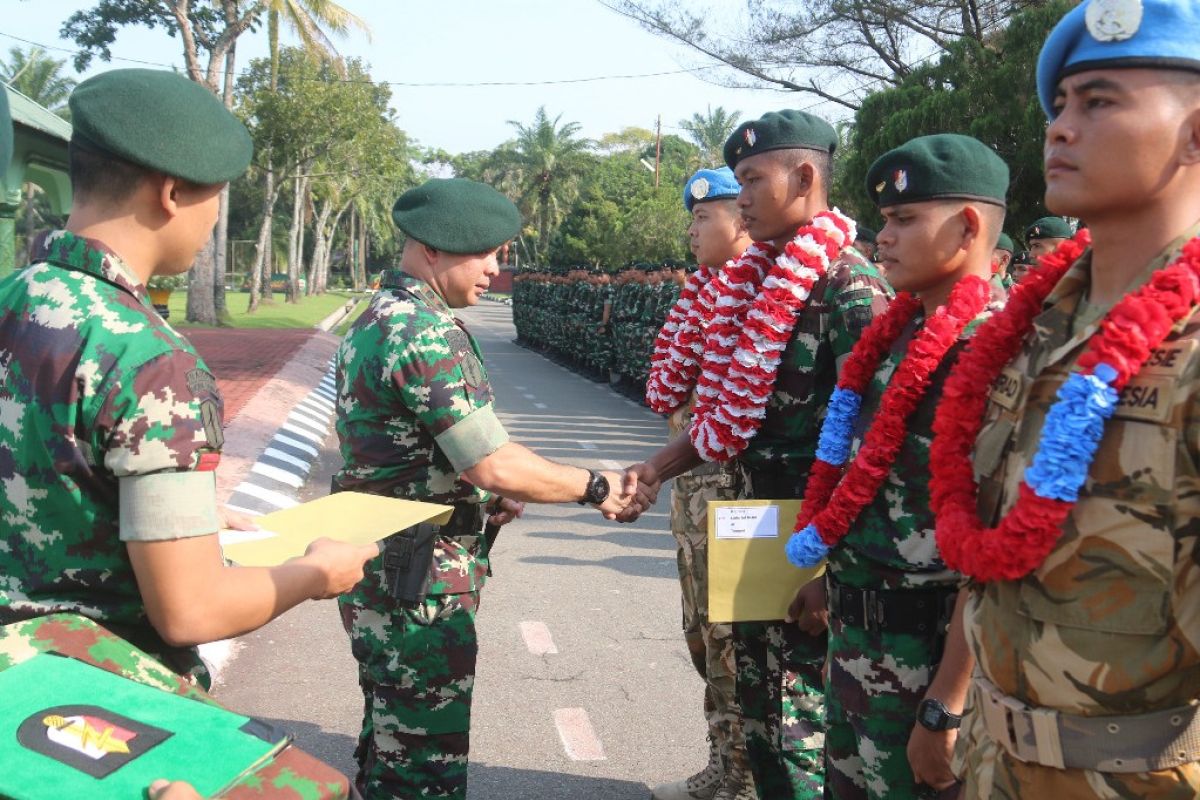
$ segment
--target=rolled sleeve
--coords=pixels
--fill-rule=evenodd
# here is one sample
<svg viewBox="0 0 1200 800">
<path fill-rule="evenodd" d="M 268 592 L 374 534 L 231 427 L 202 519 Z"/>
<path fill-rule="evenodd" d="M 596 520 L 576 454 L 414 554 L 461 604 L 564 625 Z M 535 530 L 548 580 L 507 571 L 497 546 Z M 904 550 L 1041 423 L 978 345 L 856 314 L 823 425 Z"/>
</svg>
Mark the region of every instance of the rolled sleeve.
<svg viewBox="0 0 1200 800">
<path fill-rule="evenodd" d="M 473 467 L 509 441 L 509 436 L 496 415 L 492 405 L 488 404 L 475 410 L 436 436 L 435 441 L 456 471 L 461 472 Z"/>
<path fill-rule="evenodd" d="M 157 541 L 188 538 L 216 533 L 220 527 L 216 511 L 215 472 L 170 472 L 126 477 L 119 479 L 119 536 L 122 541 Z"/>
</svg>

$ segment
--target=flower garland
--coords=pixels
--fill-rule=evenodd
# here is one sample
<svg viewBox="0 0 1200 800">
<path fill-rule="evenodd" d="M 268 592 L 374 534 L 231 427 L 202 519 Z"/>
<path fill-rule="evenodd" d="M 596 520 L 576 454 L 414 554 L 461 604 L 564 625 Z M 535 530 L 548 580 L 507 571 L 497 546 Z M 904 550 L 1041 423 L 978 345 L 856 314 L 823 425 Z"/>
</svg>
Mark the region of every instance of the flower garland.
<svg viewBox="0 0 1200 800">
<path fill-rule="evenodd" d="M 697 402 L 689 434 L 698 453 L 705 461 L 726 461 L 741 453 L 760 427 L 776 377 L 778 367 L 797 318 L 806 305 L 812 289 L 844 247 L 854 242 L 855 223 L 835 209 L 818 213 L 811 223 L 801 227 L 778 256 L 759 243 L 751 247 L 737 262 L 775 256 L 758 294 L 743 314 L 746 303 L 736 303 L 724 295 L 718 296 L 718 305 L 727 304 L 731 309 L 720 326 L 714 318 L 706 343 L 702 372 L 696 386 Z"/>
<path fill-rule="evenodd" d="M 799 567 L 811 567 L 820 563 L 847 532 L 866 504 L 875 497 L 905 441 L 907 420 L 927 392 L 932 375 L 969 324 L 986 308 L 991 293 L 985 280 L 972 276 L 957 282 L 947 302 L 930 317 L 910 343 L 904 358 L 891 378 L 854 462 L 843 475 L 842 466 L 849 457 L 852 437 L 864 392 L 884 357 L 921 307 L 920 299 L 909 293 L 898 294 L 886 311 L 862 335 L 843 366 L 822 427 L 815 460 L 793 535 L 785 548 L 790 562 Z"/>
<path fill-rule="evenodd" d="M 1200 300 L 1200 238 L 1189 241 L 1176 261 L 1156 272 L 1144 287 L 1121 300 L 1104 318 L 1046 416 L 1037 451 L 1020 484 L 1017 501 L 996 528 L 983 528 L 977 514 L 977 490 L 970 455 L 982 425 L 987 398 L 986 391 L 1022 346 L 1049 293 L 1089 244 L 1089 235 L 1084 230 L 1050 254 L 1014 288 L 1005 311 L 992 317 L 977 333 L 948 380 L 934 423 L 935 438 L 931 450 L 931 501 L 937 518 L 935 538 L 946 565 L 979 581 L 1016 580 L 1036 569 L 1052 550 L 1084 484 L 1107 422 L 1114 412 L 1121 391 L 1178 322 L 1189 315 Z"/>
<path fill-rule="evenodd" d="M 698 359 L 680 351 L 678 344 L 682 341 L 700 341 L 701 321 L 700 309 L 696 304 L 702 291 L 710 282 L 717 271 L 702 264 L 698 270 L 690 275 L 669 313 L 656 339 L 646 389 L 646 399 L 652 409 L 661 413 L 671 413 L 685 401 L 692 388 L 683 376 L 690 362 L 698 364 Z"/>
<path fill-rule="evenodd" d="M 768 244 L 754 243 L 738 259 L 726 263 L 697 296 L 693 323 L 682 326 L 670 349 L 671 364 L 663 370 L 661 381 L 665 391 L 662 402 L 652 408 L 663 413 L 670 413 L 687 402 L 697 384 L 702 362 L 710 359 L 727 360 L 736 342 L 744 310 L 757 296 L 764 278 L 771 266 L 776 251 Z"/>
</svg>

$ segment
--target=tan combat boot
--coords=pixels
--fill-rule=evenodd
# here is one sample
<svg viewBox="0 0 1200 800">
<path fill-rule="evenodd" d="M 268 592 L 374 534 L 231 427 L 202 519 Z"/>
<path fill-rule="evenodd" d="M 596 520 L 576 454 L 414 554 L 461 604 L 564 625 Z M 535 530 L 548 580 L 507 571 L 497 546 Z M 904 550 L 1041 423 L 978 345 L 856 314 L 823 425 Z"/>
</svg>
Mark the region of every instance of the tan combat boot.
<svg viewBox="0 0 1200 800">
<path fill-rule="evenodd" d="M 709 761 L 705 768 L 687 779 L 659 786 L 652 790 L 651 800 L 713 800 L 721 784 L 724 773 L 722 761 L 716 742 L 709 737 Z"/>
<path fill-rule="evenodd" d="M 725 773 L 717 791 L 713 796 L 713 800 L 758 800 L 758 795 L 756 791 L 752 774 L 748 771 L 735 759 L 731 759 L 732 762 Z"/>
</svg>

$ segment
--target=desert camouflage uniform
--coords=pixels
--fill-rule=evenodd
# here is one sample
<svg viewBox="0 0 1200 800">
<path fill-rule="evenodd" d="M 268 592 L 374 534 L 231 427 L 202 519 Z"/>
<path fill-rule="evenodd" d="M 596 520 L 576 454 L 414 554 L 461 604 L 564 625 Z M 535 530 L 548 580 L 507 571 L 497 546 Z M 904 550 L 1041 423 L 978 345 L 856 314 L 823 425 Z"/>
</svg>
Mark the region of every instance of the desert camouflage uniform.
<svg viewBox="0 0 1200 800">
<path fill-rule="evenodd" d="M 483 503 L 490 495 L 458 475 L 508 441 L 492 407 L 493 396 L 478 346 L 432 287 L 407 274 L 390 271 L 384 274 L 382 289 L 351 330 L 337 353 L 337 427 L 345 466 L 334 478 L 337 488 L 440 503 Z M 470 711 L 477 647 L 474 619 L 487 569 L 486 553 L 477 552 L 478 541 L 461 541 L 441 536 L 434 547 L 428 596 L 421 608 L 401 607 L 388 593 L 382 556 L 369 563 L 365 580 L 339 600 L 344 625 L 350 636 L 364 696 L 364 724 L 355 755 L 361 768 L 356 783 L 366 799 L 388 797 L 465 798 L 466 791 Z"/>
<path fill-rule="evenodd" d="M 733 644 L 733 632 L 731 623 L 711 623 L 708 618 L 708 556 L 707 523 L 708 501 L 736 499 L 734 476 L 727 466 L 714 473 L 681 475 L 673 481 L 672 494 L 671 529 L 677 543 L 677 563 L 681 587 L 683 632 L 694 666 L 705 683 L 704 710 L 709 735 L 726 765 L 736 764 L 745 774 L 749 774 L 741 712 L 736 699 L 736 662 Z M 691 419 L 691 402 L 668 417 L 671 439 L 688 430 Z M 712 467 L 702 467 L 699 471 L 704 472 Z"/>
<path fill-rule="evenodd" d="M 0 625 L 66 611 L 98 620 L 178 672 L 207 683 L 207 675 L 194 648 L 169 648 L 150 625 L 126 549 L 126 542 L 177 539 L 217 532 L 214 472 L 222 442 L 222 402 L 214 379 L 190 345 L 154 312 L 144 287 L 124 262 L 101 243 L 58 230 L 41 240 L 32 265 L 0 283 Z"/>
<path fill-rule="evenodd" d="M 1086 483 L 1056 545 L 1044 563 L 1023 580 L 988 583 L 974 590 L 964 624 L 979 667 L 970 705 L 982 703 L 980 676 L 1023 704 L 1073 715 L 1096 716 L 1135 715 L 1197 703 L 1200 693 L 1200 317 L 1194 308 L 1191 316 L 1179 324 L 1122 393 L 1114 417 L 1108 421 Z M 1019 483 L 1036 450 L 1046 413 L 1106 310 L 1086 303 L 1090 281 L 1090 254 L 1083 255 L 1051 293 L 1024 347 L 991 388 L 985 421 L 972 457 L 980 485 L 979 509 L 983 523 L 994 526 L 1013 505 Z M 1192 798 L 1200 794 L 1200 762 L 1155 772 L 1117 773 L 1050 768 L 1014 759 L 985 729 L 978 714 L 965 732 L 967 798 Z M 1143 271 L 1128 291 L 1139 288 L 1180 250 L 1181 238 Z M 1107 729 L 1129 739 L 1118 721 Z"/>
<path fill-rule="evenodd" d="M 944 637 L 931 629 L 929 635 L 869 630 L 860 618 L 851 623 L 831 607 L 827 684 L 826 797 L 841 799 L 862 798 L 903 800 L 919 796 L 905 751 L 918 709 L 940 660 Z M 828 573 L 834 583 L 859 589 L 944 591 L 947 612 L 962 578 L 944 566 L 936 547 L 928 481 L 933 418 L 946 377 L 970 335 L 986 317 L 1003 303 L 1003 290 L 993 284 L 993 304 L 964 333 L 933 374 L 926 393 L 908 420 L 905 439 L 888 475 L 874 499 L 864 507 L 841 543 L 829 553 Z M 919 311 L 879 366 L 865 395 L 853 442 L 860 447 L 887 386 L 925 320 Z"/>
<path fill-rule="evenodd" d="M 891 293 L 881 274 L 854 249 L 847 247 L 813 288 L 809 302 L 800 314 L 782 358 L 764 422 L 738 463 L 745 477 L 744 496 L 765 499 L 801 498 L 815 453 L 823 409 L 836 383 L 837 369 L 867 325 L 885 309 Z M 824 780 L 824 697 L 822 671 L 826 655 L 827 637 L 805 635 L 796 625 L 772 622 L 734 624 L 734 637 L 737 656 L 737 696 L 743 712 L 747 744 L 759 796 L 765 800 L 820 798 Z"/>
<path fill-rule="evenodd" d="M 41 653 L 55 653 L 73 658 L 146 685 L 198 701 L 216 705 L 215 701 L 192 681 L 167 669 L 159 661 L 86 618 L 69 614 L 53 614 L 0 627 L 0 672 Z M 226 800 L 245 800 L 262 797 L 287 798 L 307 798 L 311 800 L 343 800 L 349 796 L 349 785 L 342 775 L 299 749 L 290 746 L 269 762 L 242 778 L 220 796 Z"/>
</svg>

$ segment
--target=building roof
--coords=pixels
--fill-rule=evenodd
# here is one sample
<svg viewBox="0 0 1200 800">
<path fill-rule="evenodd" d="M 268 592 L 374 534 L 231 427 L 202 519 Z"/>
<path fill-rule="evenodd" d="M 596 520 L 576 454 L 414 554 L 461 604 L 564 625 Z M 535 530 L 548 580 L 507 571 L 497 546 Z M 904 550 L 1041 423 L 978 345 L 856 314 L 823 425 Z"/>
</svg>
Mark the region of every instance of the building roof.
<svg viewBox="0 0 1200 800">
<path fill-rule="evenodd" d="M 5 85 L 8 96 L 11 114 L 15 126 L 23 126 L 40 132 L 68 143 L 72 134 L 72 126 L 65 120 L 9 86 Z"/>
</svg>

